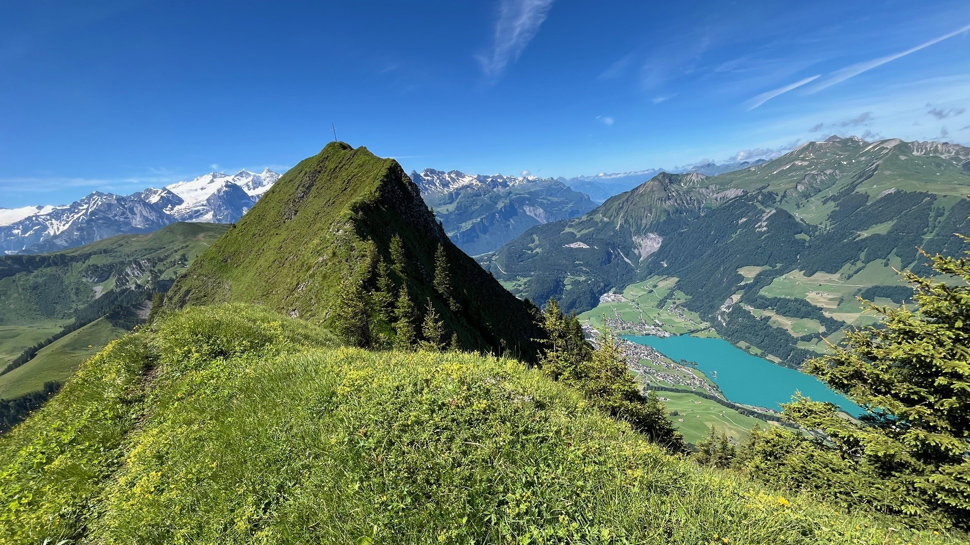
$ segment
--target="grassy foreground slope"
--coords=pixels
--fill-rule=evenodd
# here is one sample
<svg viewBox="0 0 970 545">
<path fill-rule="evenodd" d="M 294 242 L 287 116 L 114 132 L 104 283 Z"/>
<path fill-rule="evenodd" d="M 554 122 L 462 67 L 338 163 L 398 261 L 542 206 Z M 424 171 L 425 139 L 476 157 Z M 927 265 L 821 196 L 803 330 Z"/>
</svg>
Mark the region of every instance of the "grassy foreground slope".
<svg viewBox="0 0 970 545">
<path fill-rule="evenodd" d="M 686 460 L 668 455 L 621 424 L 594 412 L 577 394 L 515 361 L 464 354 L 372 352 L 336 347 L 325 330 L 255 308 L 236 305 L 188 309 L 116 342 L 85 364 L 73 380 L 41 410 L 0 440 L 0 544 L 70 540 L 74 543 L 715 543 L 953 543 L 954 536 L 894 530 L 861 514 L 843 515 L 808 497 L 795 497 L 756 486 L 730 474 L 699 468 Z"/>
</svg>

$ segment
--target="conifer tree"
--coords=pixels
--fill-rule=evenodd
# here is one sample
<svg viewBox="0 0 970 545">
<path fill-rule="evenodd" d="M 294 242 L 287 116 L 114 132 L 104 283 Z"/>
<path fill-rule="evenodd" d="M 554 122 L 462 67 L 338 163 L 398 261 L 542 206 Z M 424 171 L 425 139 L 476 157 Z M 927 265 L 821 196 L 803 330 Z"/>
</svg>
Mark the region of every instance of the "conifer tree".
<svg viewBox="0 0 970 545">
<path fill-rule="evenodd" d="M 704 439 L 698 442 L 696 446 L 697 451 L 694 455 L 695 461 L 702 465 L 720 468 L 726 468 L 731 466 L 732 462 L 736 455 L 736 449 L 730 442 L 725 432 L 718 434 L 714 426 L 711 426 L 709 435 Z"/>
<path fill-rule="evenodd" d="M 415 307 L 411 299 L 406 286 L 403 286 L 400 291 L 400 295 L 396 303 L 395 312 L 396 321 L 395 324 L 395 348 L 405 350 L 409 350 L 413 348 L 416 340 L 415 320 Z"/>
<path fill-rule="evenodd" d="M 384 259 L 380 258 L 377 265 L 376 282 L 376 289 L 372 295 L 374 306 L 379 318 L 389 323 L 392 321 L 392 314 L 395 301 L 395 286 L 393 281 L 390 276 L 390 268 Z"/>
<path fill-rule="evenodd" d="M 457 332 L 453 332 L 451 338 L 449 346 L 449 352 L 461 352 L 461 347 L 459 343 Z"/>
<path fill-rule="evenodd" d="M 550 299 L 542 315 L 542 325 L 548 336 L 547 346 L 540 360 L 540 364 L 544 372 L 556 379 L 569 380 L 576 377 L 582 363 L 590 359 L 592 352 L 592 348 L 586 340 L 582 332 L 582 328 L 576 315 L 564 315 L 555 299 Z"/>
<path fill-rule="evenodd" d="M 435 271 L 433 283 L 434 289 L 442 296 L 449 306 L 452 311 L 458 311 L 458 306 L 452 294 L 451 277 L 444 246 L 439 243 L 435 255 Z"/>
<path fill-rule="evenodd" d="M 355 275 L 348 275 L 342 284 L 338 300 L 335 318 L 338 333 L 347 344 L 358 347 L 367 347 L 371 346 L 370 321 L 370 303 L 368 294 L 365 290 L 361 279 Z"/>
<path fill-rule="evenodd" d="M 373 316 L 370 327 L 372 347 L 379 349 L 389 348 L 393 343 L 395 335 L 394 326 L 395 320 L 394 311 L 396 299 L 394 284 L 390 276 L 390 268 L 382 258 L 378 258 L 374 273 L 375 277 L 373 284 L 375 288 L 370 294 L 370 301 L 373 308 Z"/>
<path fill-rule="evenodd" d="M 555 299 L 551 299 L 543 312 L 541 320 L 548 337 L 547 347 L 540 359 L 542 371 L 557 380 L 577 388 L 591 404 L 616 418 L 629 422 L 633 428 L 676 453 L 686 451 L 686 445 L 667 417 L 666 410 L 655 394 L 644 396 L 628 368 L 618 342 L 613 334 L 608 332 L 599 339 L 599 348 L 594 351 L 584 337 L 577 315 L 564 315 Z"/>
<path fill-rule="evenodd" d="M 391 267 L 397 275 L 403 279 L 407 269 L 407 260 L 405 251 L 403 241 L 399 235 L 396 234 L 392 237 L 390 245 Z"/>
<path fill-rule="evenodd" d="M 439 316 L 436 312 L 430 299 L 427 299 L 427 309 L 424 320 L 422 324 L 422 336 L 421 349 L 431 351 L 442 351 L 444 348 L 444 326 Z"/>
<path fill-rule="evenodd" d="M 835 406 L 798 397 L 783 409 L 785 417 L 815 434 L 815 439 L 774 429 L 752 436 L 742 454 L 745 466 L 772 480 L 793 486 L 812 487 L 849 505 L 863 501 L 881 510 L 903 514 L 933 525 L 955 524 L 965 529 L 970 528 L 970 253 L 963 258 L 932 256 L 932 270 L 949 278 L 946 282 L 908 272 L 902 273 L 914 290 L 915 305 L 894 308 L 865 303 L 869 310 L 881 316 L 881 324 L 852 330 L 833 354 L 808 361 L 804 368 L 868 411 L 858 423 L 838 416 Z"/>
</svg>

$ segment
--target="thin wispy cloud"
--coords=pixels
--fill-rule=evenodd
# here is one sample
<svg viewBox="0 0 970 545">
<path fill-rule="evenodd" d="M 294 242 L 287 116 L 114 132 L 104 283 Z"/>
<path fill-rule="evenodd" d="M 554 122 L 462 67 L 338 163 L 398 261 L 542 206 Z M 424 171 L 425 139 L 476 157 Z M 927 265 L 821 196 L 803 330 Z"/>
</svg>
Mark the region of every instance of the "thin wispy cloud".
<svg viewBox="0 0 970 545">
<path fill-rule="evenodd" d="M 515 62 L 536 34 L 547 17 L 554 0 L 502 0 L 499 7 L 499 16 L 494 29 L 494 42 L 490 54 L 479 58 L 484 73 L 489 82 L 494 83 L 500 79 L 509 63 Z"/>
<path fill-rule="evenodd" d="M 670 95 L 662 96 L 658 96 L 651 99 L 651 102 L 656 105 L 664 102 L 676 96 L 676 94 L 672 94 Z"/>
<path fill-rule="evenodd" d="M 873 117 L 871 112 L 865 112 L 854 118 L 843 121 L 839 123 L 839 127 L 853 127 L 863 125 L 871 121 Z"/>
<path fill-rule="evenodd" d="M 797 147 L 801 142 L 800 138 L 776 147 L 770 148 L 756 148 L 740 150 L 726 160 L 726 162 L 734 162 L 738 163 L 746 161 L 751 161 L 761 159 L 769 160 L 789 152 Z"/>
<path fill-rule="evenodd" d="M 597 79 L 606 80 L 616 79 L 625 73 L 631 64 L 634 58 L 633 52 L 628 54 L 612 63 L 609 67 L 598 76 Z"/>
<path fill-rule="evenodd" d="M 759 107 L 765 103 L 783 94 L 805 85 L 819 78 L 821 75 L 815 75 L 777 89 L 776 89 L 760 94 L 748 101 L 747 106 L 747 110 L 750 111 Z"/>
<path fill-rule="evenodd" d="M 926 113 L 932 116 L 939 120 L 942 120 L 951 117 L 957 116 L 963 114 L 966 110 L 963 108 L 952 108 L 944 110 L 937 108 L 933 108 Z"/>
<path fill-rule="evenodd" d="M 970 25 L 966 25 L 954 31 L 928 41 L 902 52 L 855 64 L 837 71 L 815 86 L 809 91 L 814 93 L 845 81 L 863 73 L 926 48 L 940 42 L 966 32 L 970 31 Z"/>
<path fill-rule="evenodd" d="M 596 116 L 596 119 L 606 126 L 611 126 L 615 123 L 615 119 L 613 117 L 607 116 Z"/>
</svg>

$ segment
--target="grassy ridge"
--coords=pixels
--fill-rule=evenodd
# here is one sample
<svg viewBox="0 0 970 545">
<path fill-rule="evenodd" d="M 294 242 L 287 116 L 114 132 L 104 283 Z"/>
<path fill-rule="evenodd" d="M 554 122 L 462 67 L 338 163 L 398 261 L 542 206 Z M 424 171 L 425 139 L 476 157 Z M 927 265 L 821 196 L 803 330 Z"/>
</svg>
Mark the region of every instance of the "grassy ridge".
<svg viewBox="0 0 970 545">
<path fill-rule="evenodd" d="M 335 323 L 342 286 L 348 276 L 362 275 L 378 257 L 391 264 L 390 242 L 395 235 L 402 239 L 406 263 L 398 282 L 406 286 L 414 303 L 423 310 L 429 299 L 444 322 L 448 339 L 453 331 L 462 347 L 479 351 L 515 354 L 534 359 L 538 348 L 532 340 L 539 337 L 529 307 L 509 293 L 450 241 L 396 160 L 376 157 L 365 148 L 334 142 L 288 171 L 234 227 L 198 258 L 173 287 L 165 305 L 176 308 L 224 302 L 255 303 L 332 328 Z M 457 310 L 432 288 L 437 244 L 445 250 Z"/>
<path fill-rule="evenodd" d="M 250 307 L 226 306 L 184 311 L 147 330 L 125 337 L 82 366 L 80 373 L 48 405 L 0 441 L 0 543 L 71 539 L 79 543 L 402 543 L 529 543 L 952 543 L 952 537 L 890 529 L 862 514 L 844 515 L 816 501 L 758 487 L 734 475 L 698 468 L 684 459 L 670 456 L 623 425 L 604 417 L 587 406 L 576 393 L 513 361 L 462 354 L 371 352 L 333 347 L 329 335 L 313 326 Z"/>
</svg>

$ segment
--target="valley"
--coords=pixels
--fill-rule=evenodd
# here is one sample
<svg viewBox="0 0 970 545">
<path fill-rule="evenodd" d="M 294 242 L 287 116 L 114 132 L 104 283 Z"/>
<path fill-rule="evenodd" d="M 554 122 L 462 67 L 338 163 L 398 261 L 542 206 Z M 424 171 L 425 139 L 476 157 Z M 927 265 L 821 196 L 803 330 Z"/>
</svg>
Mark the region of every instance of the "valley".
<svg viewBox="0 0 970 545">
<path fill-rule="evenodd" d="M 199 2 L 17 0 L 0 2 L 0 521 L 0 545 L 970 545 L 970 22 L 968 0 L 917 2 L 569 2 L 553 0 L 483 0 L 476 2 Z"/>
<path fill-rule="evenodd" d="M 0 288 L 9 312 L 3 319 L 3 345 L 10 354 L 29 341 L 29 357 L 18 357 L 0 375 L 0 423 L 12 430 L 0 436 L 0 464 L 17 469 L 21 461 L 46 468 L 30 482 L 68 482 L 73 492 L 36 500 L 17 493 L 28 474 L 22 468 L 0 474 L 0 507 L 19 522 L 1 535 L 33 536 L 42 527 L 86 539 L 168 540 L 172 533 L 150 524 L 163 512 L 187 512 L 178 498 L 189 498 L 209 513 L 235 511 L 236 500 L 192 486 L 194 474 L 229 491 L 241 486 L 234 476 L 258 466 L 288 490 L 332 486 L 314 476 L 321 464 L 338 464 L 366 482 L 374 476 L 372 464 L 401 463 L 402 484 L 369 499 L 372 520 L 393 512 L 397 529 L 404 518 L 384 501 L 395 493 L 402 503 L 452 484 L 496 477 L 472 458 L 535 467 L 554 433 L 558 453 L 589 475 L 588 452 L 616 454 L 653 452 L 664 471 L 694 467 L 682 455 L 759 456 L 765 437 L 807 442 L 814 432 L 779 411 L 798 392 L 841 408 L 837 422 L 858 426 L 863 409 L 790 363 L 801 354 L 825 355 L 824 342 L 838 342 L 849 328 L 877 322 L 854 297 L 862 295 L 893 309 L 912 296 L 893 271 L 907 262 L 893 249 L 841 265 L 791 266 L 763 252 L 810 251 L 813 230 L 744 193 L 707 187 L 699 196 L 688 187 L 705 182 L 701 174 L 664 175 L 580 218 L 564 220 L 572 237 L 596 236 L 566 244 L 566 249 L 612 255 L 610 232 L 636 232 L 643 224 L 628 212 L 691 232 L 693 253 L 683 252 L 688 234 L 632 235 L 642 272 L 633 275 L 616 261 L 614 286 L 579 316 L 516 299 L 453 242 L 397 162 L 334 142 L 292 169 L 236 224 L 175 223 L 149 235 L 128 235 L 53 254 L 9 256 L 0 261 Z M 65 477 L 24 450 L 31 435 L 83 406 L 70 434 L 43 435 L 44 448 L 59 450 L 84 470 Z M 778 529 L 758 522 L 761 510 L 729 507 L 725 519 L 749 521 L 720 531 L 763 540 Z M 288 531 L 274 520 L 303 520 L 302 506 L 283 501 L 255 524 L 275 534 Z M 624 509 L 656 509 L 656 495 L 639 496 L 639 462 L 625 471 L 634 487 Z M 221 532 L 207 517 L 178 515 L 178 526 L 205 540 Z M 489 487 L 468 494 L 448 492 L 462 511 L 480 513 L 477 502 L 495 500 Z M 436 485 L 414 490 L 415 455 L 434 461 Z M 731 481 L 727 473 L 710 473 L 732 496 L 763 493 L 753 481 Z M 605 432 L 614 424 L 649 445 L 650 452 L 616 437 L 603 444 L 584 442 Z M 341 509 L 360 510 L 341 493 L 292 494 L 311 504 L 337 501 Z M 721 496 L 706 489 L 691 497 L 690 505 L 712 509 Z M 594 289 L 596 276 L 566 278 L 564 291 Z M 449 526 L 457 519 L 429 520 L 418 514 L 408 532 L 420 537 L 425 524 Z M 828 507 L 792 498 L 805 517 L 818 518 Z M 539 251 L 543 232 L 564 223 L 546 222 L 525 232 Z M 453 535 L 490 536 L 490 524 L 463 525 Z M 93 512 L 90 524 L 56 515 L 67 508 Z M 117 466 L 124 453 L 122 480 L 87 477 Z M 279 446 L 311 474 L 278 465 Z M 883 221 L 859 236 L 870 239 L 894 232 Z M 724 216 L 755 231 L 720 232 Z M 309 429 L 337 434 L 321 443 L 308 439 Z M 656 535 L 624 525 L 623 534 L 656 540 Z M 245 501 L 265 503 L 266 488 L 256 487 Z M 301 539 L 328 539 L 333 535 L 310 528 Z M 137 489 L 164 490 L 162 503 Z M 352 449 L 326 455 L 319 453 L 341 443 Z M 556 502 L 552 497 L 528 486 L 524 493 Z M 255 458 L 224 457 L 243 447 Z M 163 458 L 139 455 L 160 449 L 174 453 Z M 97 439 L 98 454 L 77 447 Z M 251 533 L 252 523 L 240 518 L 233 525 Z M 655 210 L 656 202 L 674 203 L 674 210 Z M 590 504 L 583 512 L 613 517 Z M 622 210 L 618 225 L 603 221 Z M 612 494 L 601 476 L 595 487 Z M 930 533 L 911 534 L 933 544 Z M 368 460 L 359 470 L 351 459 Z M 39 343 L 41 332 L 57 332 Z"/>
<path fill-rule="evenodd" d="M 148 317 L 153 299 L 164 293 L 198 255 L 229 229 L 228 225 L 175 223 L 150 234 L 111 237 L 82 247 L 41 255 L 0 256 L 0 400 L 10 401 L 40 392 L 48 382 L 60 384 L 69 379 L 83 362 L 104 348 L 108 343 L 125 335 Z M 4 413 L 4 421 L 13 417 Z"/>
</svg>

